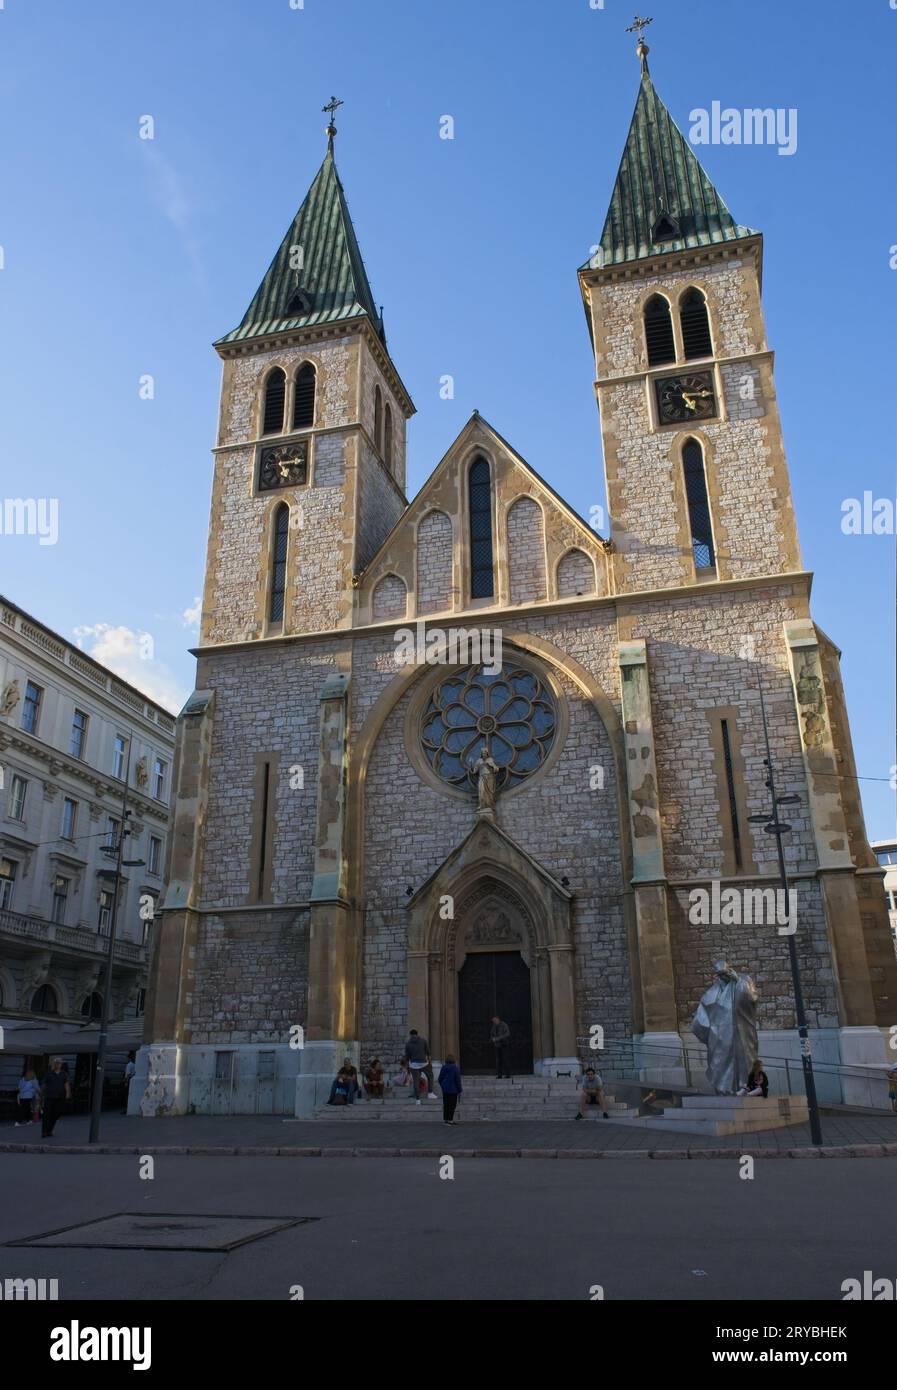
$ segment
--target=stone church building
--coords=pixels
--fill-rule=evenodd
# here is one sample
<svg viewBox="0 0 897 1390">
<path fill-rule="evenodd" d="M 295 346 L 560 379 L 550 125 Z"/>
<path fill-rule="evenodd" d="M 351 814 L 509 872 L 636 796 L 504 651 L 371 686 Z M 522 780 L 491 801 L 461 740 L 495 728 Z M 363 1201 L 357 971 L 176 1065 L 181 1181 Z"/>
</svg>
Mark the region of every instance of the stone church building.
<svg viewBox="0 0 897 1390">
<path fill-rule="evenodd" d="M 879 867 L 866 839 L 836 646 L 810 617 L 810 576 L 802 565 L 761 300 L 762 234 L 735 221 L 655 90 L 643 51 L 638 97 L 599 245 L 578 276 L 589 335 L 611 517 L 603 539 L 484 417 L 474 414 L 411 502 L 405 497 L 406 426 L 415 409 L 390 353 L 335 164 L 333 125 L 322 165 L 240 324 L 216 343 L 223 371 L 196 688 L 179 718 L 174 832 L 132 1108 L 147 1114 L 228 1109 L 305 1115 L 324 1100 L 341 1059 L 396 1061 L 410 1026 L 428 1037 L 434 1059 L 453 1052 L 468 1073 L 493 1069 L 487 1028 L 494 1012 L 511 1024 L 513 1071 L 549 1074 L 591 1058 L 637 1076 L 650 1056 L 674 1072 L 698 1001 L 720 956 L 757 979 L 763 1060 L 798 1055 L 787 938 L 776 925 L 694 914 L 695 890 L 776 888 L 777 843 L 754 818 L 770 813 L 759 690 L 762 682 L 779 793 L 790 795 L 785 856 L 797 897 L 796 940 L 815 1058 L 881 1065 L 897 1010 L 897 978 Z"/>
</svg>

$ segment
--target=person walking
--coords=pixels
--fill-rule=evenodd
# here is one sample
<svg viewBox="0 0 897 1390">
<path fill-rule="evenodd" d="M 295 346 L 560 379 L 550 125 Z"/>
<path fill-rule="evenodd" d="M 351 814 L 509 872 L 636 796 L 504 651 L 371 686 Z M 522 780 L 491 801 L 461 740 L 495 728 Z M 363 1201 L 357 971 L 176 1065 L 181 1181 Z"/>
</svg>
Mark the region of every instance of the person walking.
<svg viewBox="0 0 897 1390">
<path fill-rule="evenodd" d="M 504 1075 L 507 1079 L 511 1079 L 511 1074 L 508 1068 L 508 1057 L 510 1038 L 510 1027 L 496 1015 L 492 1019 L 490 1038 L 495 1050 L 496 1062 L 496 1076 L 498 1080 Z"/>
<path fill-rule="evenodd" d="M 438 1076 L 438 1083 L 442 1091 L 444 1124 L 455 1126 L 454 1114 L 463 1089 L 459 1067 L 454 1056 L 448 1053 Z"/>
<path fill-rule="evenodd" d="M 27 1125 L 33 1122 L 33 1112 L 40 1093 L 40 1085 L 36 1078 L 34 1070 L 28 1067 L 18 1082 L 17 1095 L 17 1117 L 14 1126 Z"/>
<path fill-rule="evenodd" d="M 428 1042 L 426 1038 L 421 1037 L 416 1029 L 411 1029 L 405 1045 L 404 1056 L 409 1066 L 412 1084 L 412 1098 L 417 1104 L 421 1103 L 419 1091 L 420 1076 L 424 1075 L 427 1079 L 429 1099 L 438 1099 L 434 1090 L 434 1080 Z"/>
<path fill-rule="evenodd" d="M 136 1071 L 135 1053 L 132 1051 L 128 1053 L 128 1057 L 124 1072 L 123 1083 L 123 1095 L 121 1112 L 122 1116 L 127 1114 L 130 1086 Z"/>
<path fill-rule="evenodd" d="M 43 1106 L 43 1114 L 42 1137 L 49 1137 L 53 1135 L 55 1125 L 65 1103 L 71 1096 L 71 1086 L 67 1075 L 63 1070 L 62 1058 L 56 1057 L 44 1078 L 41 1090 Z"/>
</svg>

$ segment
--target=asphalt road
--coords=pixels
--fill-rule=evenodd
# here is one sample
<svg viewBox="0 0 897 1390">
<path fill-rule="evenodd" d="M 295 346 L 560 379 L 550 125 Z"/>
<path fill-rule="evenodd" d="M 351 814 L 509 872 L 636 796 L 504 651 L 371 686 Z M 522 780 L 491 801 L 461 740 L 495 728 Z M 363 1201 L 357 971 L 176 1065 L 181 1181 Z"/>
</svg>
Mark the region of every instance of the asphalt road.
<svg viewBox="0 0 897 1390">
<path fill-rule="evenodd" d="M 451 1179 L 442 1179 L 437 1159 L 299 1159 L 211 1156 L 157 1156 L 152 1180 L 140 1179 L 137 1157 L 7 1154 L 0 1156 L 0 1277 L 58 1278 L 60 1299 L 289 1300 L 293 1286 L 301 1285 L 306 1300 L 589 1300 L 599 1284 L 606 1300 L 841 1299 L 841 1282 L 870 1268 L 876 1277 L 896 1278 L 892 1159 L 756 1160 L 753 1180 L 742 1180 L 738 1158 L 692 1162 L 458 1159 Z M 227 1253 L 10 1247 L 7 1243 L 118 1212 L 318 1217 Z"/>
</svg>

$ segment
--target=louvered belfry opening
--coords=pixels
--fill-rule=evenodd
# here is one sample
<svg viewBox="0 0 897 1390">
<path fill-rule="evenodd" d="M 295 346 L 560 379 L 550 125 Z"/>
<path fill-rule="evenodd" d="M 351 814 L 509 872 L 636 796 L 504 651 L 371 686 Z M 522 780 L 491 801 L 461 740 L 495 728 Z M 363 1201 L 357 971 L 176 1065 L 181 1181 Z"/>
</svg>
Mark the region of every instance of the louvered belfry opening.
<svg viewBox="0 0 897 1390">
<path fill-rule="evenodd" d="M 298 372 L 295 380 L 292 429 L 313 428 L 315 413 L 316 371 L 312 364 L 304 363 Z"/>
<path fill-rule="evenodd" d="M 274 623 L 283 621 L 285 603 L 286 573 L 289 521 L 289 507 L 285 504 L 280 504 L 275 511 L 272 557 L 272 568 L 269 613 L 269 620 Z"/>
<path fill-rule="evenodd" d="M 683 446 L 683 467 L 695 566 L 698 570 L 715 568 L 715 560 L 710 509 L 706 483 L 703 449 L 696 439 L 688 439 Z"/>
<path fill-rule="evenodd" d="M 675 346 L 672 321 L 669 303 L 663 296 L 655 295 L 646 303 L 644 314 L 645 334 L 649 366 L 661 365 L 675 361 Z"/>
<path fill-rule="evenodd" d="M 265 387 L 264 410 L 262 432 L 266 434 L 282 433 L 284 426 L 284 417 L 286 386 L 286 377 L 282 369 L 276 367 L 268 376 Z"/>
<path fill-rule="evenodd" d="M 479 456 L 471 466 L 469 476 L 470 546 L 471 554 L 471 598 L 493 597 L 494 591 L 492 534 L 491 475 L 489 465 L 485 458 Z"/>
<path fill-rule="evenodd" d="M 705 299 L 701 292 L 693 289 L 688 291 L 682 299 L 680 307 L 680 321 L 685 359 L 702 358 L 712 356 L 712 345 L 708 313 Z"/>
</svg>

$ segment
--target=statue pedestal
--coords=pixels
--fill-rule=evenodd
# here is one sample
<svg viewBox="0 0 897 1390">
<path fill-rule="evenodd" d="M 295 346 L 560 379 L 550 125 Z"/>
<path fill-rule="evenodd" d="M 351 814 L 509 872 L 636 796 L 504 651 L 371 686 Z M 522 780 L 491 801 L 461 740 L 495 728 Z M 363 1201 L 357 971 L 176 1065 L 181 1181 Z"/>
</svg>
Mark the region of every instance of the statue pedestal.
<svg viewBox="0 0 897 1390">
<path fill-rule="evenodd" d="M 662 1114 L 635 1117 L 625 1122 L 632 1126 L 679 1133 L 707 1134 L 717 1136 L 755 1133 L 809 1122 L 806 1096 L 789 1096 L 751 1097 L 694 1095 L 683 1097 L 681 1106 L 666 1107 Z"/>
</svg>

